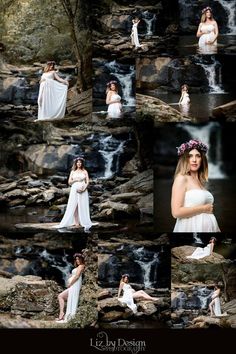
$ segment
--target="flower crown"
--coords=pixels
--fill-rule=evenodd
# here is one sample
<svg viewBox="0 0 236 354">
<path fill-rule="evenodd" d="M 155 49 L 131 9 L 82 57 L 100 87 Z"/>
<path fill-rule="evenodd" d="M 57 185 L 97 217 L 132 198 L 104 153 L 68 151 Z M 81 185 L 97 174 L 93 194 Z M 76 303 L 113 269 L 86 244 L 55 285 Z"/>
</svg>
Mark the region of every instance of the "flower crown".
<svg viewBox="0 0 236 354">
<path fill-rule="evenodd" d="M 74 162 L 81 160 L 84 161 L 86 160 L 82 157 L 80 156 L 76 158 L 75 157 Z"/>
<path fill-rule="evenodd" d="M 117 84 L 117 81 L 113 80 L 109 82 L 108 81 L 107 86 L 110 86 L 112 84 Z"/>
<path fill-rule="evenodd" d="M 208 146 L 200 141 L 196 140 L 191 140 L 187 142 L 182 144 L 178 147 L 175 148 L 177 148 L 177 152 L 178 156 L 179 156 L 183 155 L 186 150 L 190 150 L 195 149 L 199 150 L 205 153 L 208 151 Z"/>
<path fill-rule="evenodd" d="M 127 277 L 129 278 L 129 274 L 124 274 L 123 273 L 122 278 Z"/>
<path fill-rule="evenodd" d="M 55 65 L 56 64 L 55 61 L 47 61 L 47 65 Z"/>
<path fill-rule="evenodd" d="M 80 253 L 75 253 L 73 256 L 74 259 L 78 257 L 80 258 L 84 258 L 84 256 Z"/>
<path fill-rule="evenodd" d="M 212 8 L 208 6 L 206 7 L 202 10 L 202 14 L 204 14 L 207 10 L 211 10 L 209 11 L 212 12 Z"/>
</svg>

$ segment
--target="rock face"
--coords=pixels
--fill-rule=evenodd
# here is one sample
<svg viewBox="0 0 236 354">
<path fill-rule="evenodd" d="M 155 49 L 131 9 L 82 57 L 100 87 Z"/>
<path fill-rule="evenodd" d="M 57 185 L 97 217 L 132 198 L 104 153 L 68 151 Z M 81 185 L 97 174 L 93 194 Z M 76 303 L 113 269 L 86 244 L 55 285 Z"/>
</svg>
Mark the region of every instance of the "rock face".
<svg viewBox="0 0 236 354">
<path fill-rule="evenodd" d="M 236 100 L 235 100 L 228 103 L 214 108 L 212 111 L 213 116 L 218 119 L 222 119 L 226 121 L 235 122 L 236 118 Z"/>
<path fill-rule="evenodd" d="M 140 94 L 136 94 L 137 103 L 136 104 L 137 113 L 142 117 L 151 117 L 153 120 L 155 125 L 156 125 L 161 122 L 181 122 L 188 121 L 191 119 L 186 116 L 182 115 L 181 113 L 164 102 L 157 98 L 146 95 Z"/>
<path fill-rule="evenodd" d="M 42 318 L 46 319 L 51 316 L 55 316 L 56 311 L 58 311 L 57 307 L 57 296 L 61 289 L 55 281 L 44 280 L 40 277 L 27 275 L 28 276 L 15 276 L 11 279 L 0 278 L 0 287 L 1 307 L 2 311 L 10 311 L 13 316 L 19 315 L 21 317 L 38 319 Z"/>
<path fill-rule="evenodd" d="M 200 260 L 186 258 L 186 257 L 191 255 L 195 251 L 196 247 L 190 246 L 182 246 L 180 247 L 175 247 L 171 249 L 172 257 L 172 264 L 179 263 L 177 262 L 184 263 L 195 263 L 199 264 L 199 263 L 203 264 L 210 263 L 219 264 L 217 263 L 227 262 L 225 258 L 219 254 L 213 252 L 213 254 L 209 256 L 199 259 Z"/>
</svg>

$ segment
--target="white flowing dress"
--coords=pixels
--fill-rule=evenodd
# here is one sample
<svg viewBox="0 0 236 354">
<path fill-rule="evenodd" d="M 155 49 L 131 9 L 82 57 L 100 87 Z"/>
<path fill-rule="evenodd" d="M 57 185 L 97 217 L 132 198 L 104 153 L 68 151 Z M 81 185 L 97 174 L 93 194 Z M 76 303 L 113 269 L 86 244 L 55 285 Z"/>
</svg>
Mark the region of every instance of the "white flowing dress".
<svg viewBox="0 0 236 354">
<path fill-rule="evenodd" d="M 44 73 L 41 77 L 41 81 L 39 90 L 38 101 L 38 120 L 48 119 L 59 118 L 64 118 L 65 115 L 68 86 L 54 79 L 54 71 Z"/>
<path fill-rule="evenodd" d="M 135 303 L 134 302 L 133 298 L 133 294 L 135 291 L 131 286 L 130 284 L 124 284 L 122 290 L 123 290 L 123 294 L 121 298 L 118 298 L 119 301 L 126 304 L 135 314 L 137 311 L 137 307 Z"/>
<path fill-rule="evenodd" d="M 121 110 L 122 106 L 120 100 L 121 102 L 121 96 L 117 94 L 112 94 L 111 98 L 109 99 L 112 101 L 120 101 L 118 102 L 109 104 L 108 109 L 108 113 L 109 117 L 113 118 L 117 118 L 120 117 L 121 113 Z"/>
<path fill-rule="evenodd" d="M 203 53 L 206 52 L 211 52 L 212 50 L 215 51 L 217 46 L 217 39 L 211 44 L 207 44 L 208 41 L 211 41 L 210 42 L 214 40 L 215 34 L 214 32 L 215 28 L 214 24 L 207 24 L 201 23 L 200 26 L 200 30 L 204 31 L 202 32 L 208 32 L 203 34 L 202 34 L 200 38 L 199 39 L 198 45 L 200 49 Z"/>
<path fill-rule="evenodd" d="M 141 47 L 141 46 L 139 42 L 138 33 L 138 23 L 134 23 L 132 27 L 131 36 L 131 42 L 133 46 L 134 44 L 137 49 L 137 47 Z"/>
<path fill-rule="evenodd" d="M 218 295 L 214 300 L 213 307 L 213 311 L 215 316 L 222 316 L 220 301 L 220 299 Z M 216 291 L 214 291 L 212 295 L 213 298 L 216 294 Z"/>
<path fill-rule="evenodd" d="M 206 213 L 202 213 L 195 216 L 190 217 L 186 218 L 177 218 L 177 220 L 173 232 L 220 232 L 220 230 L 216 219 L 213 214 Z M 214 200 L 213 195 L 208 191 L 204 189 L 193 189 L 186 191 L 184 201 L 184 207 L 192 207 L 201 205 L 206 204 L 213 204 Z"/>
<path fill-rule="evenodd" d="M 82 285 L 82 275 L 80 275 L 80 276 L 74 284 L 70 287 L 69 286 L 68 292 L 67 305 L 65 317 L 65 321 L 67 321 L 74 317 L 76 313 L 78 305 L 79 299 L 80 290 Z M 69 282 L 71 282 L 76 273 L 77 269 L 78 268 L 74 268 L 72 271 L 72 275 L 69 279 Z"/>
<path fill-rule="evenodd" d="M 186 92 L 184 92 L 182 100 L 181 100 L 180 104 L 185 105 L 190 103 L 190 101 L 189 94 Z"/>
<path fill-rule="evenodd" d="M 72 175 L 71 178 L 79 181 L 74 182 L 71 187 L 68 201 L 65 213 L 59 225 L 55 226 L 55 228 L 63 228 L 71 226 L 75 224 L 75 212 L 78 207 L 78 216 L 79 224 L 84 227 L 85 230 L 87 230 L 94 225 L 98 225 L 97 221 L 93 223 L 90 218 L 89 199 L 88 193 L 87 189 L 81 193 L 77 192 L 77 190 L 84 187 L 86 183 L 86 176 L 84 172 L 74 170 L 76 171 L 72 171 Z"/>
<path fill-rule="evenodd" d="M 186 258 L 193 259 L 199 259 L 209 256 L 211 253 L 211 244 L 209 243 L 206 247 L 202 248 L 201 247 L 197 247 L 192 254 L 192 255 L 186 257 Z"/>
</svg>

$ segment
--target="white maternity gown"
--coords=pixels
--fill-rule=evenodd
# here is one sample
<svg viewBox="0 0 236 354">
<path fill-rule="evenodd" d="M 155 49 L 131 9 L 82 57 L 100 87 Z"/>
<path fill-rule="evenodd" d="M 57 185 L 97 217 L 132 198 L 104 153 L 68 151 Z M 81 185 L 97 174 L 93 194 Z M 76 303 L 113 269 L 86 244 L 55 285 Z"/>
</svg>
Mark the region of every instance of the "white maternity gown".
<svg viewBox="0 0 236 354">
<path fill-rule="evenodd" d="M 141 46 L 139 42 L 138 33 L 138 23 L 134 23 L 132 27 L 131 38 L 131 42 L 133 46 L 134 44 L 137 49 L 137 47 L 141 47 Z"/>
<path fill-rule="evenodd" d="M 197 247 L 192 254 L 192 255 L 186 257 L 186 258 L 195 259 L 199 259 L 209 256 L 211 253 L 211 244 L 209 243 L 206 247 L 202 248 L 201 247 Z"/>
<path fill-rule="evenodd" d="M 79 299 L 80 290 L 82 285 L 82 273 L 80 276 L 73 285 L 69 287 L 68 292 L 67 304 L 65 318 L 65 322 L 69 320 L 75 316 L 77 310 Z M 77 268 L 74 268 L 72 271 L 72 275 L 69 279 L 69 282 L 71 282 L 73 278 L 76 274 Z"/>
<path fill-rule="evenodd" d="M 201 30 L 208 33 L 201 34 L 203 35 L 199 38 L 198 47 L 199 45 L 199 49 L 202 54 L 206 54 L 208 53 L 210 54 L 216 52 L 217 46 L 217 39 L 211 44 L 207 44 L 208 41 L 212 42 L 214 39 L 215 35 L 214 31 L 215 27 L 214 24 L 207 24 L 201 23 L 200 26 L 200 30 Z"/>
<path fill-rule="evenodd" d="M 51 71 L 42 74 L 41 81 L 39 90 L 38 101 L 38 120 L 49 119 L 60 118 L 64 118 L 66 107 L 66 102 L 67 96 L 68 86 L 54 79 L 55 71 Z"/>
<path fill-rule="evenodd" d="M 134 302 L 133 297 L 133 293 L 136 291 L 129 285 L 131 284 L 124 284 L 122 290 L 123 290 L 123 294 L 121 298 L 118 298 L 119 301 L 126 304 L 135 314 L 137 311 L 137 307 L 135 303 Z"/>
<path fill-rule="evenodd" d="M 202 213 L 191 217 L 183 218 L 177 218 L 177 220 L 173 232 L 220 232 L 220 230 L 216 219 L 214 215 L 209 213 Z M 206 204 L 213 204 L 214 200 L 213 195 L 208 191 L 204 189 L 193 189 L 186 191 L 184 201 L 184 207 L 192 207 L 201 205 Z"/>
<path fill-rule="evenodd" d="M 79 224 L 84 227 L 85 230 L 87 230 L 94 225 L 98 225 L 97 221 L 93 223 L 90 218 L 89 199 L 88 193 L 87 189 L 80 193 L 76 191 L 82 187 L 84 187 L 86 182 L 86 176 L 84 172 L 80 171 L 79 172 L 75 170 L 76 171 L 72 171 L 72 175 L 71 178 L 79 181 L 74 182 L 71 187 L 68 201 L 65 213 L 59 225 L 55 226 L 57 228 L 63 228 L 71 226 L 75 224 L 75 211 L 78 206 L 78 216 Z"/>
<path fill-rule="evenodd" d="M 112 118 L 119 118 L 121 114 L 121 110 L 122 106 L 120 100 L 121 102 L 121 96 L 117 94 L 112 94 L 111 98 L 110 99 L 111 102 L 114 101 L 120 101 L 118 102 L 112 103 L 109 104 L 108 109 L 108 116 Z"/>
</svg>

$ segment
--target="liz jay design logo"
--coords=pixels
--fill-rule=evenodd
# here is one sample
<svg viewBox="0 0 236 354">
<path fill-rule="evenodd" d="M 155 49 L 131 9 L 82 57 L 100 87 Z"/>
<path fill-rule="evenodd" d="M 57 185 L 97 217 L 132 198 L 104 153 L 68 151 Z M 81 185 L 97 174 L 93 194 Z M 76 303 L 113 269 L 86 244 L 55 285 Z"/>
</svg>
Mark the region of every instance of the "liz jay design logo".
<svg viewBox="0 0 236 354">
<path fill-rule="evenodd" d="M 90 338 L 90 346 L 95 348 L 100 351 L 117 352 L 129 352 L 133 354 L 137 354 L 139 352 L 144 352 L 146 349 L 146 345 L 145 341 L 141 341 L 133 339 L 131 340 L 127 340 L 123 338 L 118 338 L 114 340 L 110 340 L 107 333 L 103 331 L 98 333 L 95 339 L 94 338 Z"/>
</svg>

